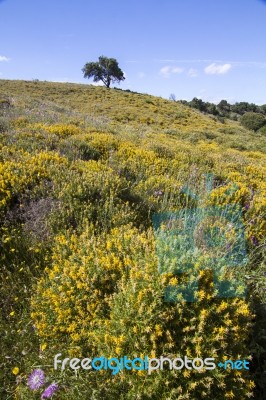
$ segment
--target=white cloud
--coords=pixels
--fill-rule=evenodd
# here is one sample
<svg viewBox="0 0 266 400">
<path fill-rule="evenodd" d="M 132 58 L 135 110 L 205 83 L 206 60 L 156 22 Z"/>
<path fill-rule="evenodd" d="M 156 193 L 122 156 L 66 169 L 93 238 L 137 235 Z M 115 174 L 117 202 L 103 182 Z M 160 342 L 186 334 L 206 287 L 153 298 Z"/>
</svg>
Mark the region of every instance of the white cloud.
<svg viewBox="0 0 266 400">
<path fill-rule="evenodd" d="M 208 63 L 213 64 L 211 63 L 224 64 L 230 64 L 233 68 L 233 66 L 238 67 L 247 67 L 262 68 L 266 68 L 266 62 L 260 61 L 244 61 L 230 60 L 208 59 L 156 59 L 152 60 L 130 60 L 125 62 L 132 63 L 137 63 L 141 64 L 146 63 L 161 63 L 166 64 L 171 63 L 178 64 L 182 63 L 183 64 L 203 64 Z"/>
<path fill-rule="evenodd" d="M 4 56 L 1 56 L 0 54 L 0 62 L 8 62 L 10 59 Z"/>
<path fill-rule="evenodd" d="M 171 72 L 176 73 L 182 73 L 183 71 L 183 69 L 179 67 L 176 67 L 172 68 Z"/>
<path fill-rule="evenodd" d="M 197 69 L 190 68 L 188 71 L 188 76 L 192 77 L 193 78 L 198 76 L 198 72 Z"/>
<path fill-rule="evenodd" d="M 146 76 L 144 72 L 139 72 L 138 76 L 141 80 L 142 79 Z"/>
<path fill-rule="evenodd" d="M 167 78 L 168 77 L 173 73 L 181 73 L 183 72 L 183 68 L 177 67 L 166 66 L 160 69 L 160 73 L 163 77 Z"/>
<path fill-rule="evenodd" d="M 232 65 L 228 63 L 224 64 L 219 64 L 213 63 L 209 65 L 204 69 L 204 70 L 206 74 L 210 75 L 217 74 L 226 74 L 232 67 Z"/>
<path fill-rule="evenodd" d="M 171 67 L 167 66 L 164 67 L 160 69 L 160 74 L 164 76 L 164 77 L 168 77 L 170 75 L 170 71 Z"/>
</svg>

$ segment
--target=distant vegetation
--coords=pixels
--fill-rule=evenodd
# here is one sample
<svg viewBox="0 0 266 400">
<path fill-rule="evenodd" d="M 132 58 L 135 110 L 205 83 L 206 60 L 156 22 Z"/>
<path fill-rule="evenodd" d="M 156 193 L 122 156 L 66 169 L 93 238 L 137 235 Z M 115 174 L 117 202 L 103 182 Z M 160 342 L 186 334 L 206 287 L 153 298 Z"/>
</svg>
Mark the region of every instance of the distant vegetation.
<svg viewBox="0 0 266 400">
<path fill-rule="evenodd" d="M 204 102 L 202 99 L 194 98 L 190 101 L 180 100 L 179 102 L 183 104 L 196 109 L 202 112 L 207 114 L 211 114 L 215 116 L 223 123 L 225 117 L 236 121 L 240 120 L 247 129 L 257 130 L 266 124 L 266 104 L 259 106 L 253 103 L 243 102 L 237 102 L 233 105 L 229 104 L 226 100 L 221 100 L 217 105 L 209 102 Z M 240 118 L 247 113 L 254 113 L 244 118 Z M 252 117 L 254 122 L 254 123 L 245 123 L 248 119 L 250 122 Z M 172 100 L 174 95 L 170 95 Z M 261 121 L 256 123 L 254 121 Z"/>
<path fill-rule="evenodd" d="M 58 383 L 54 400 L 101 399 L 144 400 L 265 399 L 266 253 L 265 233 L 266 229 L 266 134 L 247 129 L 231 117 L 210 115 L 183 104 L 144 94 L 96 86 L 30 81 L 0 81 L 0 338 L 0 399 L 31 400 L 40 399 L 44 386 L 33 392 L 27 382 L 29 374 L 37 368 L 42 369 L 47 377 L 46 384 Z M 228 269 L 219 260 L 224 276 L 237 283 L 238 297 L 219 298 L 213 284 L 212 271 L 205 268 L 212 259 L 212 249 L 187 249 L 187 238 L 177 233 L 169 239 L 166 224 L 156 236 L 152 220 L 154 215 L 170 212 L 183 212 L 187 215 L 196 208 L 226 208 L 231 206 L 242 217 L 247 255 L 246 263 L 239 268 Z M 214 357 L 218 360 L 250 359 L 251 371 L 216 369 L 212 371 L 155 371 L 149 375 L 144 371 L 121 371 L 115 376 L 109 371 L 81 370 L 75 373 L 69 369 L 62 373 L 53 369 L 53 357 L 59 352 L 65 357 L 159 357 Z M 195 290 L 196 302 L 189 303 L 175 293 L 173 302 L 164 301 L 166 289 L 184 287 L 186 275 L 176 274 L 176 265 L 184 270 L 191 266 L 197 270 L 199 287 Z M 170 239 L 175 241 L 176 256 L 168 265 L 166 273 L 158 269 L 159 257 Z M 229 244 L 234 243 L 236 233 L 231 229 L 225 233 Z M 213 177 L 212 186 L 206 187 L 206 178 L 209 174 Z M 246 298 L 241 297 L 245 284 L 248 289 Z M 199 230 L 197 239 L 204 242 Z"/>
<path fill-rule="evenodd" d="M 247 112 L 241 116 L 240 121 L 242 125 L 248 129 L 255 131 L 257 131 L 261 128 L 263 128 L 266 124 L 266 116 L 260 113 L 252 112 Z"/>
</svg>

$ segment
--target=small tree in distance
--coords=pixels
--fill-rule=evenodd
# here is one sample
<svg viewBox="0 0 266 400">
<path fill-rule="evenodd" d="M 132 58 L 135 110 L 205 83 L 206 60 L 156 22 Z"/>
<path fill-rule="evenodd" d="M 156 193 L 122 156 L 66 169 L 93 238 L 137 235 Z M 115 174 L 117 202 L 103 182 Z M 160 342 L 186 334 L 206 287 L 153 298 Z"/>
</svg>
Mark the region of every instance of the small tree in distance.
<svg viewBox="0 0 266 400">
<path fill-rule="evenodd" d="M 169 100 L 174 101 L 176 101 L 176 97 L 175 94 L 171 93 L 169 97 Z"/>
<path fill-rule="evenodd" d="M 119 68 L 117 60 L 113 58 L 109 58 L 104 56 L 100 56 L 98 62 L 92 62 L 86 63 L 82 70 L 84 74 L 84 78 L 89 78 L 93 77 L 94 82 L 102 81 L 107 88 L 109 88 L 111 83 L 117 82 L 120 83 L 120 81 L 124 80 L 125 78 L 123 71 Z"/>
</svg>

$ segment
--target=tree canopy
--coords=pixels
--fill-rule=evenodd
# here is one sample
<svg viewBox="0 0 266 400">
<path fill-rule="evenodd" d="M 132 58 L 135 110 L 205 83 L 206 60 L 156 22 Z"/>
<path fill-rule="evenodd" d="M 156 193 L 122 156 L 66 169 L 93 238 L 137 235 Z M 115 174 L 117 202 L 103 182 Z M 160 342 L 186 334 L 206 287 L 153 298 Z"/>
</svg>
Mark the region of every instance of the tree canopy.
<svg viewBox="0 0 266 400">
<path fill-rule="evenodd" d="M 117 60 L 113 58 L 109 58 L 104 56 L 100 56 L 98 62 L 92 62 L 86 63 L 82 70 L 84 74 L 84 78 L 93 78 L 94 82 L 102 81 L 107 88 L 109 88 L 111 83 L 119 82 L 125 79 L 123 71 L 119 68 Z"/>
</svg>

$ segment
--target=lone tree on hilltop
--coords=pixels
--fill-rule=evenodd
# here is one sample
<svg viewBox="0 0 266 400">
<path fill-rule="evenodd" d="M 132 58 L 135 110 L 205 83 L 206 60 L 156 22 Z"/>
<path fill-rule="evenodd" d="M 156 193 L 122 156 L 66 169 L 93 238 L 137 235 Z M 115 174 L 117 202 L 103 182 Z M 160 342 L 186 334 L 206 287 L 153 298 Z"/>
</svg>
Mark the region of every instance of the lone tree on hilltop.
<svg viewBox="0 0 266 400">
<path fill-rule="evenodd" d="M 111 83 L 119 82 L 125 79 L 123 71 L 119 68 L 117 60 L 113 58 L 109 58 L 104 56 L 100 56 L 98 62 L 92 62 L 86 63 L 82 70 L 84 74 L 84 78 L 89 78 L 93 77 L 94 82 L 102 81 L 107 88 L 109 88 Z"/>
</svg>

